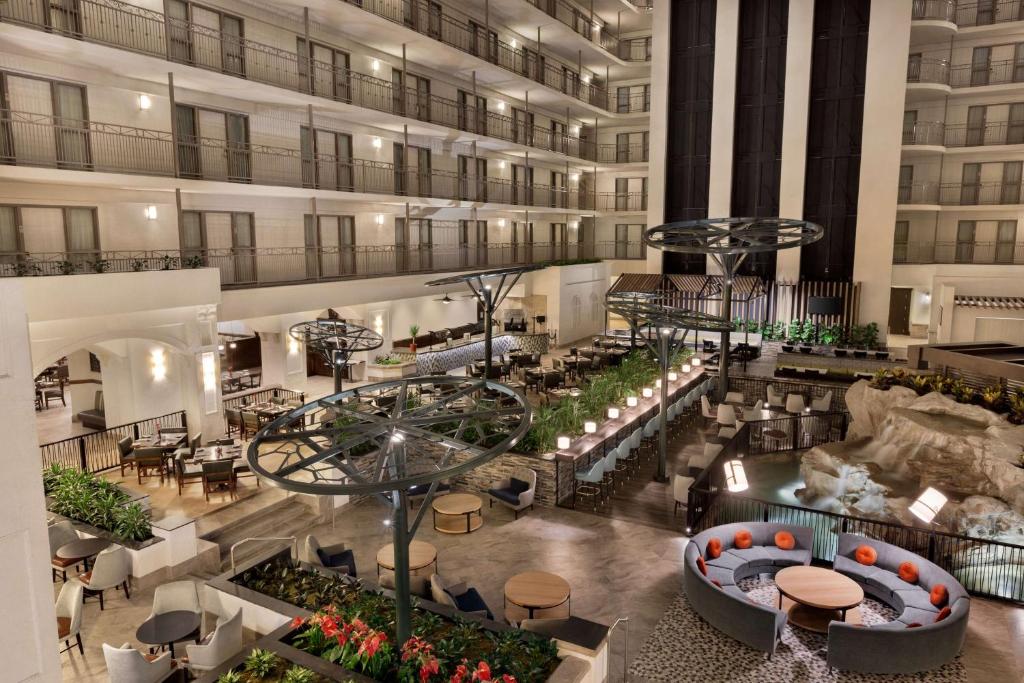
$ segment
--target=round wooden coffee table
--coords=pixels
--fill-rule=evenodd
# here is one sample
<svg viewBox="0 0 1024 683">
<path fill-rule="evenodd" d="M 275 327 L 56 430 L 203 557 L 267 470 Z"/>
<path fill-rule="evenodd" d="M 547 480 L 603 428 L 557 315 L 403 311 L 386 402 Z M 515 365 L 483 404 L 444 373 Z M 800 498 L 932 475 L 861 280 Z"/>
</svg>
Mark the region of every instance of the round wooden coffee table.
<svg viewBox="0 0 1024 683">
<path fill-rule="evenodd" d="M 442 533 L 455 534 L 462 534 L 469 533 L 483 526 L 482 503 L 478 496 L 465 493 L 452 493 L 435 498 L 432 504 L 434 524 L 434 529 Z"/>
<path fill-rule="evenodd" d="M 535 611 L 552 609 L 568 603 L 571 613 L 571 589 L 569 583 L 563 578 L 552 573 L 537 571 L 531 571 L 515 575 L 506 581 L 504 588 L 504 597 L 506 611 L 510 603 L 526 610 L 529 618 L 534 618 Z"/>
<path fill-rule="evenodd" d="M 861 624 L 860 605 L 864 598 L 864 591 L 855 581 L 831 569 L 809 566 L 792 566 L 780 570 L 775 577 L 775 582 L 780 594 L 779 608 L 787 610 L 789 622 L 798 627 L 818 633 L 828 633 L 828 623 L 835 620 L 856 624 Z"/>
<path fill-rule="evenodd" d="M 417 571 L 433 566 L 435 574 L 437 569 L 437 550 L 432 544 L 422 541 L 413 540 L 409 544 L 409 569 L 411 574 L 416 574 Z M 377 572 L 379 578 L 381 569 L 393 571 L 395 566 L 394 551 L 394 544 L 388 544 L 379 550 L 377 556 Z"/>
</svg>

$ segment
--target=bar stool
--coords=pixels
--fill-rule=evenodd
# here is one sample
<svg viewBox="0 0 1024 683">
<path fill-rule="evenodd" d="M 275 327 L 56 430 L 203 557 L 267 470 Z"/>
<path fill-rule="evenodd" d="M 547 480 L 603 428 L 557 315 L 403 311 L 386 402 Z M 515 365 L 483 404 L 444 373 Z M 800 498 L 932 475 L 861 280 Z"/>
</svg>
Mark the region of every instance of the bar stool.
<svg viewBox="0 0 1024 683">
<path fill-rule="evenodd" d="M 574 474 L 573 506 L 575 510 L 577 503 L 577 499 L 581 496 L 591 496 L 593 503 L 593 509 L 596 511 L 599 497 L 603 494 L 601 485 L 604 475 L 604 460 L 603 458 L 596 461 L 587 469 L 583 471 L 575 471 Z"/>
</svg>

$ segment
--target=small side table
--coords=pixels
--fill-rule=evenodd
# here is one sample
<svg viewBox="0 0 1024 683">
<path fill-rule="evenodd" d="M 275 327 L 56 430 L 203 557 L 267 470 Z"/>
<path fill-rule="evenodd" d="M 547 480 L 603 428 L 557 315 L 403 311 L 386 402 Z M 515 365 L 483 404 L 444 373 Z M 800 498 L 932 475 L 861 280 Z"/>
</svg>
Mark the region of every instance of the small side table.
<svg viewBox="0 0 1024 683">
<path fill-rule="evenodd" d="M 506 581 L 504 588 L 505 610 L 510 603 L 527 611 L 528 618 L 533 619 L 537 610 L 548 610 L 568 604 L 567 615 L 571 612 L 571 587 L 565 579 L 552 573 L 537 571 L 531 571 L 515 575 Z"/>
<path fill-rule="evenodd" d="M 432 544 L 422 541 L 414 540 L 409 543 L 409 566 L 410 574 L 415 574 L 419 571 L 433 566 L 433 573 L 437 573 L 437 549 Z M 379 550 L 377 556 L 377 574 L 379 578 L 382 569 L 394 572 L 395 564 L 394 544 L 388 544 Z"/>
<path fill-rule="evenodd" d="M 453 534 L 467 534 L 478 529 L 483 526 L 482 503 L 478 496 L 465 493 L 453 493 L 434 498 L 432 504 L 434 529 L 442 533 Z"/>
</svg>

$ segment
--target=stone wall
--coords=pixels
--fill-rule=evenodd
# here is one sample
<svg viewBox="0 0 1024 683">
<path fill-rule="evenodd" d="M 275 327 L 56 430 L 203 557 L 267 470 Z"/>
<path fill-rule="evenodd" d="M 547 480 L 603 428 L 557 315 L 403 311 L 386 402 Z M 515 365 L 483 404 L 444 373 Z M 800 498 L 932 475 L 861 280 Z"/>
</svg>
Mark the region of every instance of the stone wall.
<svg viewBox="0 0 1024 683">
<path fill-rule="evenodd" d="M 475 469 L 454 479 L 451 483 L 454 488 L 485 492 L 497 481 L 510 477 L 515 467 L 527 467 L 537 472 L 537 485 L 535 493 L 535 505 L 553 508 L 556 504 L 556 463 L 551 453 L 546 456 L 537 456 L 514 453 L 506 453 Z M 565 474 L 569 473 L 568 487 L 571 492 L 571 468 L 564 466 L 560 468 L 563 481 L 559 484 L 561 497 L 565 498 Z M 460 462 L 467 458 L 469 454 L 461 453 L 454 458 Z"/>
</svg>

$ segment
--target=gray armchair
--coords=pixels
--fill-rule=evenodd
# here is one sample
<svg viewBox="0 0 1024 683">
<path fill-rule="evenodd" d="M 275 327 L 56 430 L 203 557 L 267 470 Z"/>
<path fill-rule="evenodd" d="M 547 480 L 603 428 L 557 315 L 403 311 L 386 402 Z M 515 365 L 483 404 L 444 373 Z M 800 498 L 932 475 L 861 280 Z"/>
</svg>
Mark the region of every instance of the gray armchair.
<svg viewBox="0 0 1024 683">
<path fill-rule="evenodd" d="M 129 584 L 129 578 L 131 571 L 131 559 L 126 549 L 120 546 L 111 546 L 98 554 L 92 570 L 79 576 L 79 578 L 85 586 L 85 596 L 99 596 L 100 608 L 104 610 L 104 593 L 106 589 L 123 587 L 127 599 L 130 599 Z"/>
<path fill-rule="evenodd" d="M 327 546 L 321 546 L 317 538 L 312 535 L 307 535 L 304 542 L 304 559 L 307 563 L 337 570 L 356 577 L 357 573 L 353 552 L 343 543 L 339 543 Z"/>
<path fill-rule="evenodd" d="M 132 647 L 126 642 L 118 649 L 103 642 L 104 658 L 111 683 L 158 683 L 165 680 L 175 672 L 176 665 L 169 652 L 164 653 L 151 659 Z"/>
<path fill-rule="evenodd" d="M 243 633 L 242 611 L 240 607 L 232 616 L 225 618 L 219 618 L 214 631 L 207 636 L 200 644 L 186 644 L 187 664 L 190 671 L 195 674 L 200 674 L 213 670 L 229 659 L 242 648 Z"/>
<path fill-rule="evenodd" d="M 520 466 L 513 469 L 510 477 L 494 482 L 488 491 L 491 508 L 495 501 L 513 510 L 516 520 L 519 513 L 527 508 L 533 509 L 537 479 L 537 473 L 532 469 Z"/>
<path fill-rule="evenodd" d="M 451 607 L 469 615 L 483 617 L 493 621 L 494 617 L 492 613 L 477 590 L 472 587 L 468 587 L 465 582 L 455 582 L 445 578 L 438 574 L 432 574 L 430 580 L 431 596 L 434 602 Z"/>
</svg>

